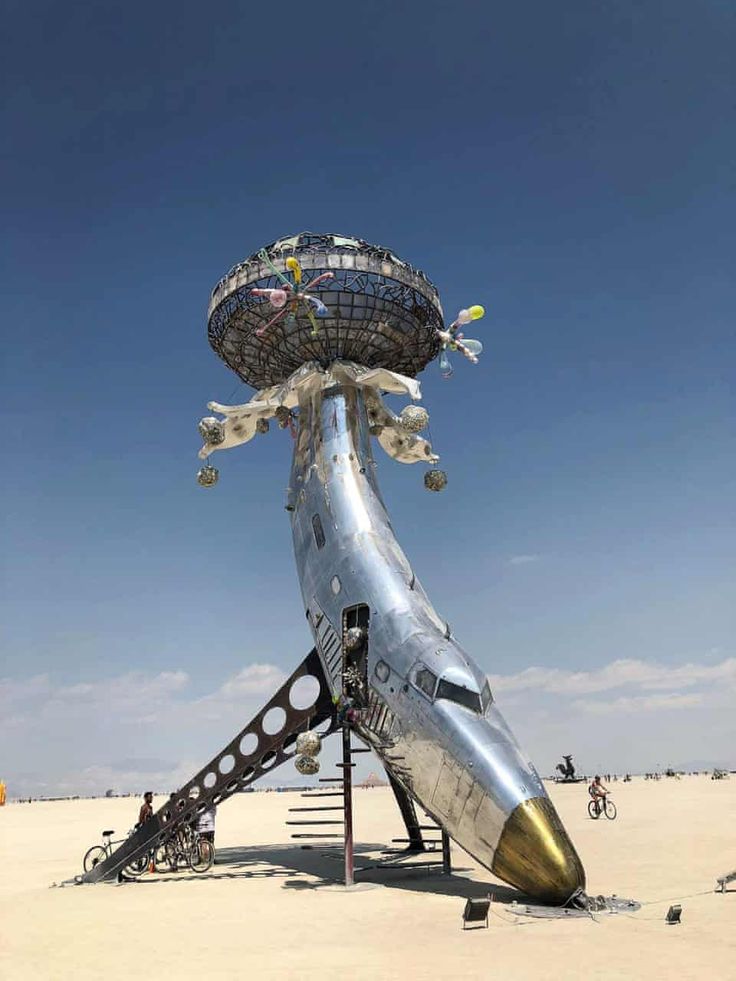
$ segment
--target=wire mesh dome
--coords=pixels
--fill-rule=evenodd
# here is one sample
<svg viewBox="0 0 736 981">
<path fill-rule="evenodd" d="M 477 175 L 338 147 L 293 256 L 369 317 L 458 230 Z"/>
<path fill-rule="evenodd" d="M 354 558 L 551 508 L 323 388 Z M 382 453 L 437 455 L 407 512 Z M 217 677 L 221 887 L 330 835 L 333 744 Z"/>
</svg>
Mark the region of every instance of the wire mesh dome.
<svg viewBox="0 0 736 981">
<path fill-rule="evenodd" d="M 413 377 L 438 354 L 440 343 L 435 331 L 444 327 L 438 292 L 425 275 L 384 248 L 348 236 L 306 233 L 280 239 L 235 266 L 214 288 L 208 311 L 208 338 L 217 355 L 247 383 L 259 389 L 284 381 L 303 363 L 314 360 L 326 366 L 336 359 L 350 360 L 369 367 L 383 367 Z"/>
</svg>

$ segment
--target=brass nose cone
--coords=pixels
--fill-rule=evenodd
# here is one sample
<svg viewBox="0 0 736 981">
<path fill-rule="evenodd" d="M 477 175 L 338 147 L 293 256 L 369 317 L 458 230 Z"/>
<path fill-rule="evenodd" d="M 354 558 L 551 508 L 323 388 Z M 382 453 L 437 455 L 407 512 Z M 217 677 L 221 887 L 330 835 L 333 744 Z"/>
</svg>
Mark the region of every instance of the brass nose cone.
<svg viewBox="0 0 736 981">
<path fill-rule="evenodd" d="M 492 872 L 500 878 L 540 901 L 559 905 L 564 904 L 577 890 L 585 888 L 585 873 L 581 862 L 551 801 L 544 796 L 524 801 L 516 807 L 505 823 L 494 857 Z"/>
</svg>

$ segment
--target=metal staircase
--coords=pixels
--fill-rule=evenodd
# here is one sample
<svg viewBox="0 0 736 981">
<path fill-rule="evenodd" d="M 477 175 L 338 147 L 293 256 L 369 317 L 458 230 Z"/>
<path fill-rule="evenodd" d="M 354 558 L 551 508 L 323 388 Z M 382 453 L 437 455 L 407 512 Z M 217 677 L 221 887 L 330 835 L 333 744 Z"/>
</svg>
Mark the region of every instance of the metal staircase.
<svg viewBox="0 0 736 981">
<path fill-rule="evenodd" d="M 344 854 L 344 880 L 347 887 L 354 883 L 352 783 L 351 770 L 355 766 L 351 758 L 354 754 L 371 752 L 370 747 L 352 747 L 351 742 L 351 729 L 347 726 L 342 726 L 343 760 L 335 765 L 343 771 L 343 777 L 323 777 L 318 780 L 327 787 L 303 792 L 301 798 L 312 803 L 329 798 L 329 803 L 322 805 L 288 807 L 288 814 L 300 816 L 286 821 L 286 825 L 301 829 L 291 833 L 291 838 L 298 841 L 342 842 Z M 402 855 L 435 850 L 440 845 L 442 852 L 442 861 L 411 864 L 390 861 L 380 861 L 368 868 L 395 870 L 413 868 L 428 869 L 441 866 L 446 875 L 451 873 L 450 840 L 443 828 L 436 823 L 419 824 L 413 801 L 393 774 L 387 770 L 389 780 L 407 830 L 407 838 L 392 838 L 392 844 L 406 844 L 406 848 L 388 848 L 383 850 L 383 855 Z M 426 831 L 439 833 L 440 837 L 427 839 L 421 834 Z M 338 829 L 326 831 L 325 828 Z"/>
<path fill-rule="evenodd" d="M 329 735 L 338 727 L 335 719 L 330 687 L 316 649 L 312 649 L 303 662 L 258 714 L 215 757 L 178 791 L 147 821 L 122 843 L 107 859 L 79 878 L 79 882 L 94 882 L 114 879 L 134 860 L 145 855 L 183 824 L 193 824 L 202 812 L 240 792 L 265 774 L 270 773 L 294 755 L 297 733 L 327 722 L 323 735 Z M 298 692 L 298 684 L 308 677 L 317 682 L 317 695 L 303 708 L 304 697 Z"/>
<path fill-rule="evenodd" d="M 371 752 L 368 748 L 351 746 L 351 729 L 345 724 L 342 728 L 342 761 L 335 765 L 342 770 L 342 777 L 327 777 L 319 778 L 319 782 L 335 788 L 324 791 L 302 793 L 301 797 L 311 801 L 320 800 L 324 798 L 342 798 L 342 804 L 335 806 L 331 803 L 327 805 L 318 805 L 314 807 L 293 807 L 288 809 L 290 814 L 315 813 L 331 813 L 329 818 L 300 818 L 285 821 L 288 826 L 297 826 L 303 828 L 319 828 L 319 831 L 301 831 L 290 834 L 293 839 L 308 839 L 324 841 L 326 839 L 342 839 L 344 856 L 344 881 L 346 886 L 351 886 L 354 882 L 352 782 L 352 769 L 356 766 L 351 757 L 356 753 Z M 340 832 L 326 832 L 321 829 L 328 826 L 342 828 Z M 341 819 L 333 819 L 334 812 L 341 812 Z"/>
</svg>

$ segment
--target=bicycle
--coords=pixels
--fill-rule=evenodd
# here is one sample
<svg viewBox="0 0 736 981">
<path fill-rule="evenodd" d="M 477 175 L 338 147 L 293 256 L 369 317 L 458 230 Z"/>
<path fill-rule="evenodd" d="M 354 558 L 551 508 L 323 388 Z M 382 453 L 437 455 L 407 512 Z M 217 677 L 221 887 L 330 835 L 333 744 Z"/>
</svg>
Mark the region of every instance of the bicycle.
<svg viewBox="0 0 736 981">
<path fill-rule="evenodd" d="M 176 872 L 182 864 L 197 873 L 207 872 L 214 862 L 214 846 L 209 840 L 202 838 L 198 832 L 185 825 L 175 830 L 167 839 L 162 842 L 156 854 L 156 867 L 163 869 L 165 866 L 167 871 Z"/>
<path fill-rule="evenodd" d="M 614 820 L 617 815 L 617 810 L 615 805 L 610 799 L 610 793 L 602 799 L 598 798 L 591 799 L 588 804 L 588 810 L 589 816 L 596 821 L 602 813 L 610 820 Z"/>
<path fill-rule="evenodd" d="M 83 860 L 83 867 L 85 872 L 89 872 L 112 855 L 114 847 L 123 843 L 126 839 L 112 840 L 113 830 L 102 831 L 103 845 L 93 845 L 85 854 Z M 148 852 L 135 859 L 125 867 L 124 872 L 135 877 L 142 874 L 149 867 L 150 857 Z M 133 833 L 131 830 L 128 837 Z"/>
</svg>

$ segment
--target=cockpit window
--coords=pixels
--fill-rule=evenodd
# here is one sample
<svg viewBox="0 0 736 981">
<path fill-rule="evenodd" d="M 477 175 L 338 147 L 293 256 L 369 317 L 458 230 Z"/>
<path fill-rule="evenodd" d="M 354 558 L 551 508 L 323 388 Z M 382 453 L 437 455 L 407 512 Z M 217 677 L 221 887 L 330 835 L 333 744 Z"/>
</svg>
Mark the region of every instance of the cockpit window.
<svg viewBox="0 0 736 981">
<path fill-rule="evenodd" d="M 315 514 L 312 518 L 312 524 L 315 541 L 318 549 L 322 549 L 325 544 L 325 536 L 321 520 L 319 515 Z"/>
<path fill-rule="evenodd" d="M 439 683 L 437 690 L 436 697 L 449 700 L 468 708 L 479 715 L 482 711 L 481 697 L 478 693 L 453 683 L 443 678 Z"/>
<path fill-rule="evenodd" d="M 488 679 L 486 680 L 481 693 L 482 710 L 485 713 L 490 705 L 493 701 L 493 698 Z"/>
<path fill-rule="evenodd" d="M 416 687 L 429 697 L 433 697 L 437 680 L 437 676 L 426 667 L 422 667 L 414 674 L 414 683 Z"/>
</svg>

